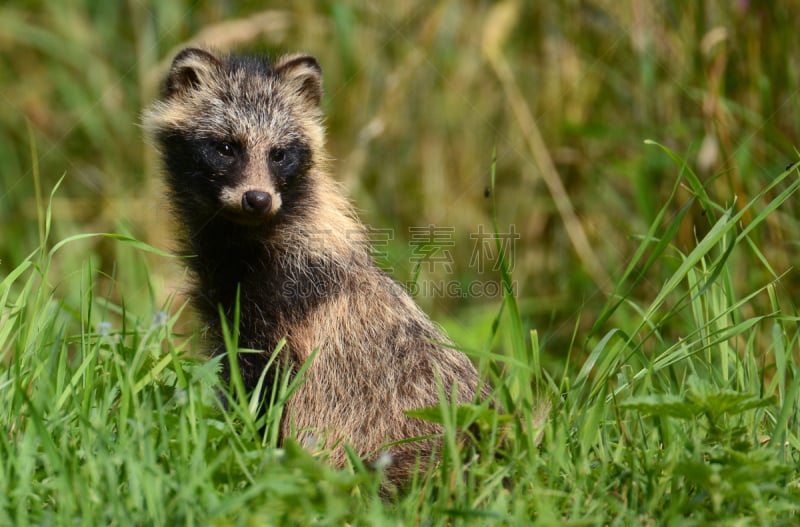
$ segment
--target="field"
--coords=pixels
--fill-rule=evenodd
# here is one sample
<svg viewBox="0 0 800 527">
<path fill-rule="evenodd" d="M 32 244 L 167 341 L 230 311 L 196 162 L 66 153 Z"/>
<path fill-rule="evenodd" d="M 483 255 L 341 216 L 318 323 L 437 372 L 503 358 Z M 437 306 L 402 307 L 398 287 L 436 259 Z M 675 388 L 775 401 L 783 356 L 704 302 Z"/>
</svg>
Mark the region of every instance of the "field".
<svg viewBox="0 0 800 527">
<path fill-rule="evenodd" d="M 799 295 L 800 177 L 800 35 L 791 24 L 800 2 L 631 2 L 313 1 L 277 2 L 31 1 L 15 0 L 0 8 L 0 525 L 795 525 L 800 523 L 800 383 L 797 299 Z M 291 441 L 278 446 L 274 426 L 292 386 L 284 386 L 273 411 L 260 416 L 255 399 L 220 404 L 219 359 L 208 361 L 184 295 L 185 273 L 174 249 L 171 220 L 155 153 L 142 137 L 141 110 L 158 95 L 159 82 L 175 53 L 187 44 L 271 54 L 302 50 L 317 57 L 323 68 L 331 169 L 370 226 L 376 261 L 414 294 L 417 302 L 486 373 L 508 415 L 477 406 L 442 405 L 423 414 L 446 425 L 440 462 L 391 499 L 379 496 L 381 475 L 354 458 L 349 468 L 338 472 Z M 541 429 L 526 427 L 544 400 L 553 408 Z M 458 441 L 464 430 L 482 431 L 470 441 Z"/>
</svg>

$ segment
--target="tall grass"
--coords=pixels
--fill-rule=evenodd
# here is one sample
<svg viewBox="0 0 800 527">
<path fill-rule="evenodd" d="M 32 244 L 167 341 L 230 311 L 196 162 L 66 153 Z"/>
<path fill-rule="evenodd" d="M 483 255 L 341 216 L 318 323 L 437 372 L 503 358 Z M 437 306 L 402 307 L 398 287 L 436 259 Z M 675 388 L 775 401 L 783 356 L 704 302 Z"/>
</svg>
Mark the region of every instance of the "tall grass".
<svg viewBox="0 0 800 527">
<path fill-rule="evenodd" d="M 267 10 L 253 3 L 129 2 L 10 2 L 0 9 L 0 315 L 0 524 L 428 524 L 747 524 L 797 524 L 798 438 L 797 299 L 798 182 L 797 147 L 797 33 L 786 23 L 799 5 L 743 3 L 462 3 L 277 2 Z M 491 380 L 508 414 L 500 415 L 484 406 L 439 407 L 419 414 L 446 424 L 440 462 L 390 501 L 379 496 L 381 475 L 352 458 L 350 468 L 338 472 L 293 443 L 278 447 L 274 425 L 292 385 L 280 384 L 271 414 L 256 413 L 257 398 L 238 397 L 221 404 L 217 361 L 201 360 L 181 288 L 181 262 L 168 254 L 171 237 L 151 151 L 142 141 L 137 123 L 175 49 L 187 42 L 274 53 L 301 48 L 318 56 L 324 68 L 332 166 L 370 224 L 384 234 L 383 263 L 400 280 L 496 283 L 500 294 L 470 298 L 449 294 L 417 298 Z M 415 263 L 413 228 L 430 225 L 449 228 L 450 268 Z M 476 269 L 471 237 L 481 226 L 498 233 L 519 232 L 519 241 L 488 252 L 496 269 Z M 553 407 L 542 427 L 535 427 L 544 400 Z M 228 350 L 237 355 L 235 328 L 230 328 Z"/>
<path fill-rule="evenodd" d="M 501 266 L 505 295 L 483 347 L 466 351 L 494 372 L 495 395 L 511 413 L 499 415 L 485 406 L 450 407 L 443 394 L 440 408 L 417 413 L 445 425 L 440 463 L 415 477 L 409 488 L 388 500 L 380 496 L 381 470 L 369 471 L 356 457 L 349 468 L 338 472 L 291 441 L 277 446 L 274 424 L 292 388 L 285 380 L 278 388 L 271 413 L 258 413 L 259 398 L 232 397 L 223 405 L 217 372 L 220 359 L 201 361 L 188 352 L 192 342 L 175 333 L 177 319 L 186 316 L 181 306 L 165 305 L 153 312 L 135 313 L 97 293 L 97 269 L 87 263 L 73 284 L 53 286 L 49 274 L 65 245 L 86 243 L 84 234 L 50 244 L 51 207 L 45 211 L 43 244 L 0 282 L 3 311 L 0 338 L 3 366 L 0 382 L 3 469 L 0 473 L 0 523 L 7 524 L 331 524 L 519 524 L 524 522 L 599 524 L 747 521 L 765 525 L 797 523 L 798 433 L 797 317 L 778 295 L 783 277 L 777 275 L 754 290 L 738 290 L 733 275 L 740 259 L 770 265 L 751 237 L 794 195 L 800 183 L 796 169 L 789 169 L 742 209 L 718 204 L 698 186 L 696 196 L 717 221 L 688 254 L 675 246 L 681 215 L 668 220 L 661 215 L 641 238 L 631 269 L 641 267 L 642 273 L 624 272 L 593 334 L 582 336 L 592 346 L 582 366 L 556 374 L 541 369 L 537 333 L 525 334 L 507 265 Z M 655 299 L 643 303 L 632 291 L 658 261 L 674 269 Z M 492 350 L 505 324 L 512 344 L 507 355 Z M 132 239 L 112 235 L 113 243 L 131 245 L 138 251 L 154 250 Z M 762 295 L 773 307 L 766 313 L 749 312 Z M 225 337 L 234 362 L 237 352 L 235 327 Z M 684 164 L 679 180 L 691 187 L 694 176 Z M 73 290 L 76 303 L 59 298 L 62 286 Z M 542 406 L 553 405 L 540 427 Z"/>
</svg>

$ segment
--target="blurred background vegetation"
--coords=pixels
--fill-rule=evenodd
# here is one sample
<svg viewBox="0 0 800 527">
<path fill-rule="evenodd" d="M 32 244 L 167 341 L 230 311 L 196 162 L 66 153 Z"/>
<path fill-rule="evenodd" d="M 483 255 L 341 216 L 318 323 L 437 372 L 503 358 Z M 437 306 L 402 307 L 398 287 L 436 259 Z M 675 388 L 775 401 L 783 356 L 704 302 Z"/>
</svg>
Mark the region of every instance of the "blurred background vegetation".
<svg viewBox="0 0 800 527">
<path fill-rule="evenodd" d="M 53 241 L 78 232 L 124 232 L 166 250 L 172 248 L 168 205 L 162 195 L 154 152 L 142 141 L 140 111 L 157 95 L 159 80 L 178 48 L 192 43 L 221 49 L 279 54 L 300 49 L 318 57 L 324 71 L 332 173 L 346 186 L 364 221 L 378 230 L 382 263 L 402 282 L 415 275 L 415 228 L 432 225 L 449 233 L 440 241 L 449 265 L 421 266 L 418 282 L 496 283 L 499 279 L 488 264 L 481 272 L 473 258 L 480 224 L 490 231 L 492 203 L 496 199 L 499 231 L 519 233 L 514 245 L 514 275 L 525 321 L 538 332 L 551 361 L 562 359 L 575 332 L 584 335 L 607 300 L 637 245 L 677 180 L 681 168 L 659 149 L 642 143 L 646 139 L 658 140 L 686 158 L 716 200 L 741 207 L 798 156 L 800 55 L 800 34 L 792 27 L 800 2 L 600 0 L 547 2 L 406 0 L 401 2 L 332 1 L 80 1 L 30 1 L 4 2 L 0 16 L 0 279 L 39 244 L 34 174 L 39 173 L 45 198 L 62 175 L 64 180 L 53 201 Z M 181 298 L 182 269 L 177 260 L 145 255 L 111 240 L 75 243 L 59 256 L 51 285 L 67 304 L 78 304 L 80 289 L 68 287 L 89 268 L 108 278 L 95 281 L 96 297 L 120 299 L 143 314 L 158 311 L 171 294 Z M 417 300 L 457 340 L 468 346 L 481 345 L 500 303 L 498 297 L 423 294 Z M 736 285 L 754 288 L 789 270 L 797 259 L 798 207 L 794 202 L 771 216 L 769 226 L 752 235 L 773 268 L 743 266 Z M 688 250 L 711 225 L 699 206 L 681 224 L 678 249 Z M 657 267 L 629 298 L 646 302 L 661 288 Z M 783 276 L 781 293 L 797 299 L 800 288 L 796 272 Z M 497 187 L 487 200 L 492 152 L 497 149 Z M 675 212 L 691 194 L 681 190 Z"/>
</svg>

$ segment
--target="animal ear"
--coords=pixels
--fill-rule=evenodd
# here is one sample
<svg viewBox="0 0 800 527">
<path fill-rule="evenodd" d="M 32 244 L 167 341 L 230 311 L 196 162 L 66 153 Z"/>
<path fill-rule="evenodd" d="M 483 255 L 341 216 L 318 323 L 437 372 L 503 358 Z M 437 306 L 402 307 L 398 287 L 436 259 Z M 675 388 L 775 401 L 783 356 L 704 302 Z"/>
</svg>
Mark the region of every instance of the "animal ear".
<svg viewBox="0 0 800 527">
<path fill-rule="evenodd" d="M 321 68 L 318 62 L 314 57 L 307 55 L 291 55 L 281 58 L 274 68 L 275 73 L 283 77 L 286 82 L 295 89 L 296 94 L 314 106 L 318 106 L 321 100 L 322 94 L 322 85 Z"/>
<path fill-rule="evenodd" d="M 197 48 L 188 48 L 181 51 L 174 59 L 162 89 L 164 98 L 170 98 L 185 94 L 209 84 L 211 78 L 222 66 L 222 62 L 211 53 Z"/>
</svg>

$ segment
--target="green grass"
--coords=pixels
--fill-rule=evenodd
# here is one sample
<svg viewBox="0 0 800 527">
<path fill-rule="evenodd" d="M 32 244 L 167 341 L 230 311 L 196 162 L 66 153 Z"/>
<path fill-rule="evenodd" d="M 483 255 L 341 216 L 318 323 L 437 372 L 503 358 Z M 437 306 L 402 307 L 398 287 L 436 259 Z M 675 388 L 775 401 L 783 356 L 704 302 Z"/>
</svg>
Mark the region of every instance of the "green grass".
<svg viewBox="0 0 800 527">
<path fill-rule="evenodd" d="M 442 408 L 421 413 L 446 425 L 440 464 L 414 480 L 409 490 L 388 501 L 380 498 L 380 473 L 368 472 L 356 458 L 349 470 L 335 471 L 292 442 L 277 446 L 275 424 L 292 385 L 279 388 L 274 410 L 259 419 L 256 399 L 231 399 L 226 409 L 219 403 L 218 361 L 194 359 L 174 325 L 187 313 L 171 302 L 152 312 L 134 313 L 95 292 L 98 271 L 87 262 L 71 287 L 78 301 L 63 300 L 50 279 L 63 247 L 87 242 L 85 234 L 50 243 L 51 209 L 42 218 L 44 243 L 0 282 L 3 311 L 0 339 L 4 367 L 0 379 L 3 466 L 0 475 L 0 524 L 345 524 L 522 524 L 534 518 L 544 524 L 609 524 L 749 521 L 765 525 L 797 523 L 800 432 L 798 421 L 797 316 L 779 301 L 780 276 L 753 290 L 739 291 L 732 285 L 741 261 L 768 266 L 751 236 L 794 195 L 800 183 L 796 168 L 782 173 L 743 209 L 719 206 L 698 187 L 696 196 L 716 222 L 688 254 L 672 244 L 681 216 L 652 224 L 618 284 L 582 366 L 551 375 L 538 366 L 541 352 L 535 332 L 526 338 L 506 264 L 501 269 L 505 295 L 483 349 L 467 350 L 483 365 L 490 365 L 497 396 L 513 414 L 500 416 L 479 407 Z M 654 299 L 641 303 L 629 292 L 662 259 L 674 270 Z M 531 426 L 542 400 L 554 404 L 538 447 Z M 501 320 L 507 324 L 511 344 L 508 355 L 492 352 Z M 134 251 L 156 251 L 132 239 L 112 235 L 114 243 L 133 246 Z M 749 308 L 762 295 L 773 305 L 769 312 L 749 313 Z M 475 425 L 482 434 L 463 445 L 458 433 Z M 682 181 L 689 187 L 694 177 L 686 166 Z M 228 348 L 235 350 L 235 331 L 230 331 Z"/>
<path fill-rule="evenodd" d="M 299 524 L 366 525 L 592 525 L 797 524 L 800 513 L 800 385 L 798 327 L 799 170 L 783 168 L 798 159 L 798 64 L 791 50 L 800 48 L 800 34 L 789 24 L 797 2 L 766 6 L 740 2 L 650 3 L 472 3 L 416 0 L 388 5 L 360 2 L 277 2 L 270 12 L 253 3 L 82 2 L 16 1 L 0 6 L 0 406 L 0 525 Z M 493 283 L 501 294 L 492 296 L 420 295 L 417 299 L 487 374 L 510 417 L 475 406 L 434 408 L 421 414 L 446 424 L 441 462 L 391 501 L 379 498 L 380 474 L 367 471 L 356 458 L 345 471 L 335 471 L 291 442 L 277 446 L 275 425 L 292 385 L 281 384 L 273 411 L 261 417 L 245 396 L 220 405 L 217 362 L 198 357 L 199 340 L 183 295 L 182 263 L 169 254 L 172 242 L 153 153 L 142 141 L 138 120 L 176 46 L 198 36 L 214 45 L 272 52 L 302 49 L 317 55 L 324 68 L 332 166 L 369 223 L 388 235 L 381 260 L 400 281 Z M 452 227 L 451 270 L 415 263 L 413 227 Z M 471 265 L 474 247 L 469 237 L 480 225 L 503 234 L 512 225 L 521 236 L 510 252 L 483 271 Z M 541 400 L 553 405 L 537 446 L 533 422 Z M 476 441 L 458 442 L 465 428 L 482 431 Z"/>
</svg>

